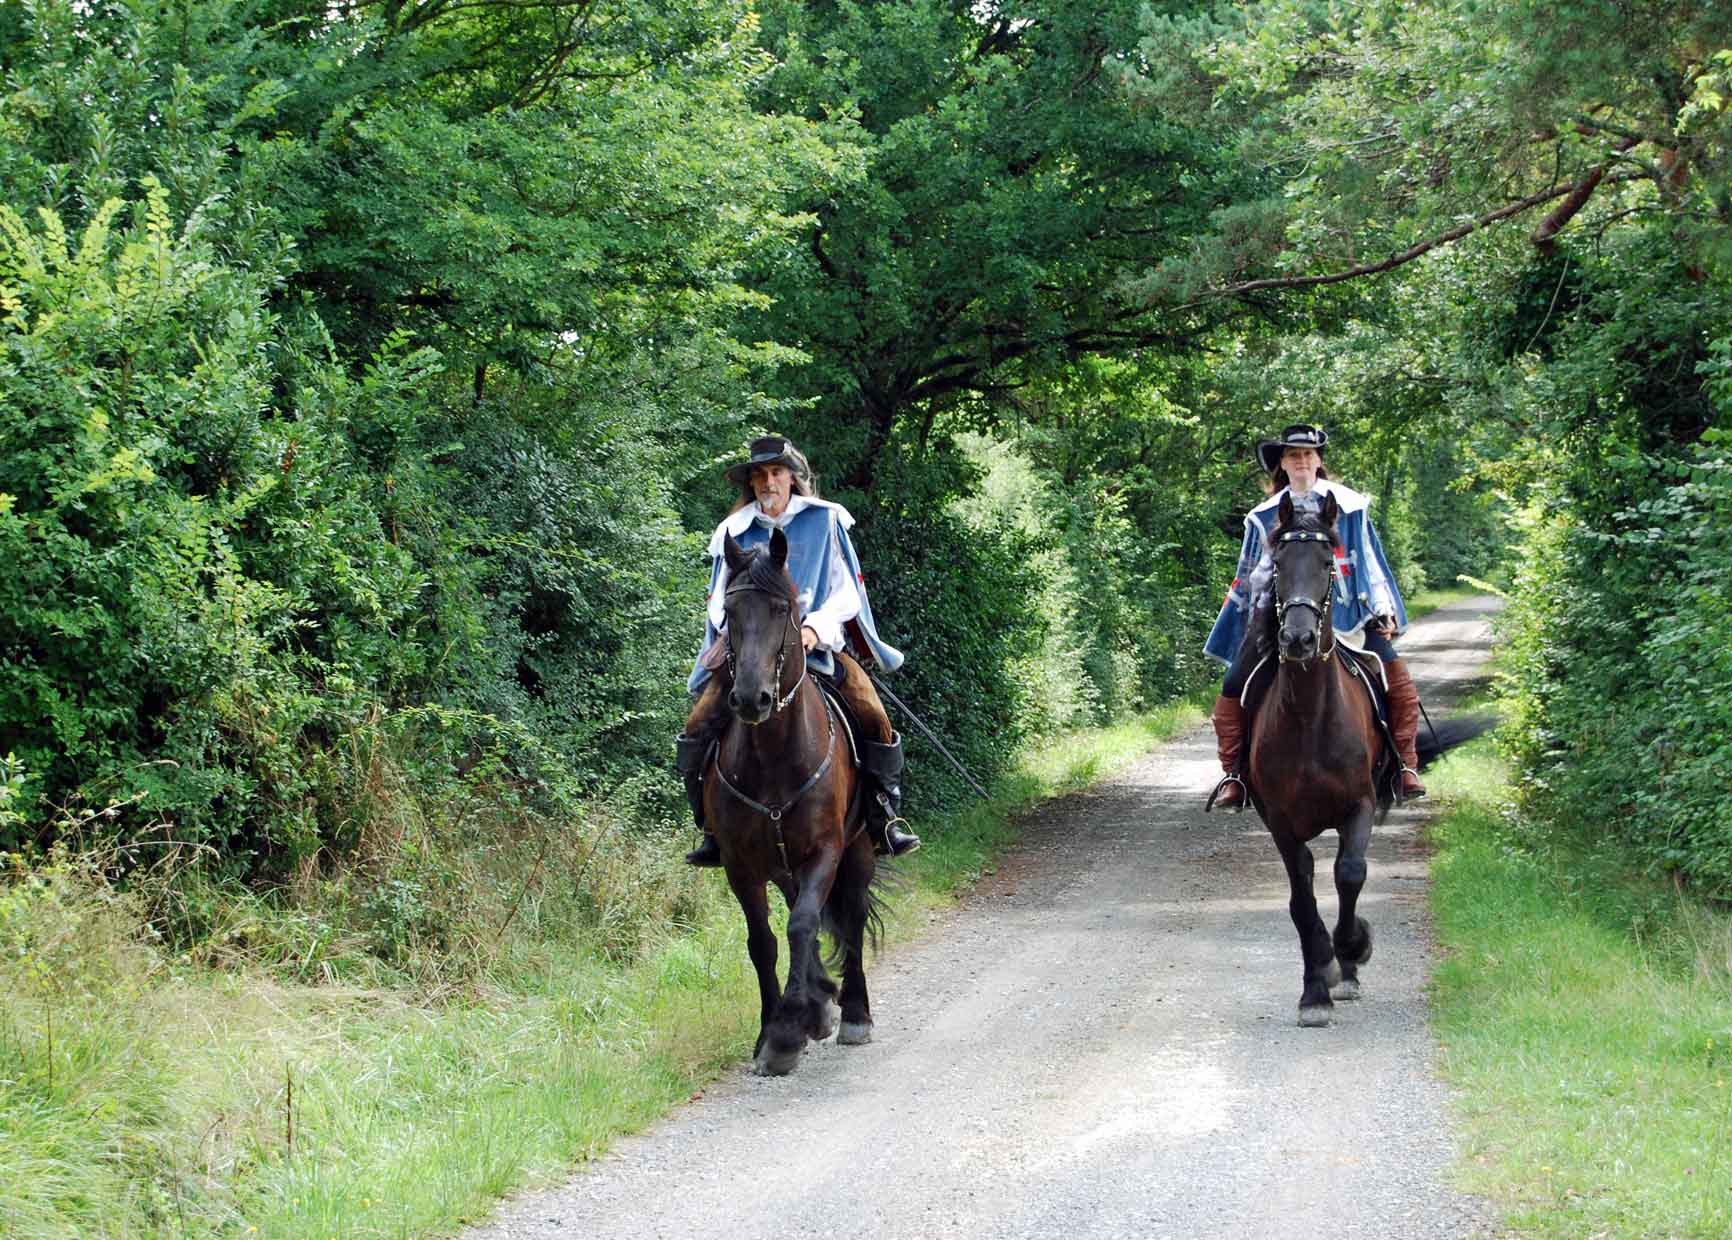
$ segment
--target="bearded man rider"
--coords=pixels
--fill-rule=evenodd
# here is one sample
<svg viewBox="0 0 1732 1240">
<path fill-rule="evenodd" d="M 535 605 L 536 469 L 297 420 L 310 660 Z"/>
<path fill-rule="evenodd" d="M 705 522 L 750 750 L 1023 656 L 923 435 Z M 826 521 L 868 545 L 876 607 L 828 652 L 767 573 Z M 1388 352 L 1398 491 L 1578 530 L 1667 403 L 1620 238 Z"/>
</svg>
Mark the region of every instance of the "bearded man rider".
<svg viewBox="0 0 1732 1240">
<path fill-rule="evenodd" d="M 856 553 L 848 533 L 855 521 L 843 506 L 821 499 L 810 463 L 786 437 L 771 435 L 752 440 L 747 458 L 729 467 L 724 476 L 740 489 L 731 513 L 718 524 L 707 548 L 712 564 L 703 649 L 687 683 L 696 699 L 676 743 L 676 759 L 703 842 L 684 859 L 694 866 L 720 866 L 720 849 L 704 825 L 703 778 L 709 746 L 729 724 L 724 595 L 729 577 L 723 546 L 730 535 L 743 550 L 765 545 L 776 528 L 783 532 L 789 549 L 786 570 L 796 587 L 802 618 L 801 638 L 811 666 L 837 688 L 862 731 L 858 739 L 862 771 L 869 781 L 866 821 L 879 853 L 901 856 L 921 846 L 919 837 L 901 828 L 899 777 L 904 765 L 903 748 L 869 676 L 849 648 L 888 673 L 903 665 L 903 655 L 878 637 Z"/>
</svg>

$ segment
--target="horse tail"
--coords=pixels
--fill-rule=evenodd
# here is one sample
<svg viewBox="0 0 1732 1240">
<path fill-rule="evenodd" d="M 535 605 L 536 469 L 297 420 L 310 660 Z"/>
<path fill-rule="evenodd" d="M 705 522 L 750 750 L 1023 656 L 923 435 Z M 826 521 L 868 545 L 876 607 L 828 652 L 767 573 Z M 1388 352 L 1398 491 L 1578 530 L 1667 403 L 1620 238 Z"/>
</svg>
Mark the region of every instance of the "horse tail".
<svg viewBox="0 0 1732 1240">
<path fill-rule="evenodd" d="M 1421 727 L 1416 742 L 1420 770 L 1425 768 L 1446 752 L 1494 729 L 1501 720 L 1495 713 L 1486 712 L 1445 719 L 1433 726 Z"/>
<path fill-rule="evenodd" d="M 859 924 L 864 941 L 875 953 L 879 948 L 883 937 L 886 902 L 882 891 L 904 886 L 907 878 L 877 863 L 870 878 L 862 885 L 856 880 L 857 871 L 849 869 L 841 873 L 821 912 L 820 923 L 830 942 L 825 964 L 832 968 L 840 968 L 845 964 L 852 925 Z"/>
<path fill-rule="evenodd" d="M 883 885 L 883 877 L 886 873 L 883 867 L 878 867 L 864 894 L 865 916 L 865 938 L 874 953 L 878 951 L 882 941 L 884 929 L 884 912 L 887 906 L 878 889 Z"/>
</svg>

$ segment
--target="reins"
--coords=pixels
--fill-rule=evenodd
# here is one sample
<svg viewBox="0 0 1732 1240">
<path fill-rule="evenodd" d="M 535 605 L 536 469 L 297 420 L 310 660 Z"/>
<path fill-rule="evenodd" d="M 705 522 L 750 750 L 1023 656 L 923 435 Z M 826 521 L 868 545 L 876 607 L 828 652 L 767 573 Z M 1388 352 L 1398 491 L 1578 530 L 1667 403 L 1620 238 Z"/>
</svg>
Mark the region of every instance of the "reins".
<svg viewBox="0 0 1732 1240">
<path fill-rule="evenodd" d="M 1276 625 L 1284 624 L 1286 613 L 1294 606 L 1310 608 L 1318 618 L 1319 629 L 1329 617 L 1335 581 L 1335 571 L 1332 564 L 1326 578 L 1326 588 L 1321 602 L 1306 595 L 1295 595 L 1285 599 L 1276 591 Z M 1331 537 L 1326 533 L 1314 531 L 1293 531 L 1279 534 L 1276 543 L 1303 542 L 1333 543 Z M 1314 657 L 1321 662 L 1328 662 L 1334 651 L 1336 642 L 1332 625 L 1330 629 L 1331 646 Z M 1302 661 L 1289 658 L 1285 653 L 1279 653 L 1279 662 L 1284 663 Z"/>
<path fill-rule="evenodd" d="M 739 790 L 726 776 L 719 758 L 719 752 L 715 756 L 715 769 L 722 787 L 742 803 L 768 818 L 775 829 L 777 846 L 785 869 L 791 873 L 792 869 L 781 824 L 784 815 L 821 781 L 833 763 L 836 749 L 836 731 L 831 704 L 820 694 L 824 707 L 829 736 L 824 759 L 820 765 L 790 797 L 774 806 L 763 803 Z M 719 750 L 720 740 L 712 743 L 712 752 Z"/>
<path fill-rule="evenodd" d="M 787 630 L 793 630 L 791 603 L 784 613 L 785 636 L 778 650 L 774 681 L 776 688 L 780 691 L 788 647 Z M 807 675 L 807 667 L 803 652 L 800 661 L 800 675 L 792 688 L 772 705 L 771 714 L 776 714 L 791 703 Z M 771 591 L 747 581 L 729 586 L 724 592 L 724 598 L 738 593 L 753 592 L 765 594 L 773 598 L 779 597 Z M 725 653 L 730 682 L 737 682 L 735 654 L 730 631 L 726 644 Z M 800 641 L 796 630 L 793 634 L 795 643 Z"/>
<path fill-rule="evenodd" d="M 720 740 L 712 741 L 711 750 L 717 776 L 724 790 L 747 807 L 768 818 L 775 830 L 777 846 L 785 871 L 793 873 L 782 824 L 783 816 L 821 781 L 832 766 L 836 750 L 836 728 L 832 705 L 822 692 L 818 695 L 824 707 L 828 736 L 824 760 L 790 797 L 775 805 L 766 804 L 742 792 L 726 776 L 719 756 Z M 774 684 L 780 690 L 789 645 L 788 632 L 799 642 L 798 631 L 793 628 L 791 603 L 784 612 L 785 637 L 778 649 Z M 809 674 L 803 649 L 800 658 L 800 674 L 789 691 L 772 705 L 771 714 L 777 714 L 792 702 Z M 747 581 L 728 586 L 723 597 L 746 592 L 762 593 L 777 598 L 774 592 Z M 730 632 L 726 648 L 729 679 L 737 683 L 735 656 Z"/>
</svg>

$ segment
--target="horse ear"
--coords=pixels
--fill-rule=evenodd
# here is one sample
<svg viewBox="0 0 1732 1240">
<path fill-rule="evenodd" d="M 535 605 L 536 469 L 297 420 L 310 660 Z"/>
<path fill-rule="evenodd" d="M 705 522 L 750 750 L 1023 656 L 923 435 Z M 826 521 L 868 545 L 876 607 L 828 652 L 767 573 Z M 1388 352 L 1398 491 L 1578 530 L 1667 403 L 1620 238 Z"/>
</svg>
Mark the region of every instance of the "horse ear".
<svg viewBox="0 0 1732 1240">
<path fill-rule="evenodd" d="M 1333 527 L 1336 523 L 1340 510 L 1336 497 L 1332 494 L 1327 494 L 1322 511 L 1322 520 L 1328 527 Z"/>
<path fill-rule="evenodd" d="M 774 529 L 769 545 L 772 562 L 779 569 L 785 567 L 788 551 L 788 545 L 786 537 L 781 528 Z"/>
<path fill-rule="evenodd" d="M 1279 503 L 1277 511 L 1277 525 L 1283 527 L 1289 525 L 1293 520 L 1295 512 L 1290 493 L 1284 493 Z"/>
<path fill-rule="evenodd" d="M 743 570 L 747 560 L 746 554 L 736 541 L 731 534 L 726 534 L 723 548 L 725 561 L 732 575 Z"/>
</svg>

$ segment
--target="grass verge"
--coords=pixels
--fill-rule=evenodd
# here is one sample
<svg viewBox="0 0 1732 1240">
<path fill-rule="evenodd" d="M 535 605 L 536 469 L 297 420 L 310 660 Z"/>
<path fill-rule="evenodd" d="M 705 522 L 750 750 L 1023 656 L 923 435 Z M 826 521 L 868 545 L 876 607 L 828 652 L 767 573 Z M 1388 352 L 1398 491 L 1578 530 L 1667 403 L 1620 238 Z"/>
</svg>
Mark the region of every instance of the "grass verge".
<svg viewBox="0 0 1732 1240">
<path fill-rule="evenodd" d="M 437 857 L 390 885 L 372 924 L 410 938 L 409 962 L 438 949 L 431 937 L 471 923 L 431 917 L 432 891 L 483 904 L 488 876 L 501 880 L 491 923 L 470 949 L 490 961 L 480 978 L 455 987 L 403 972 L 395 980 L 346 969 L 331 928 L 304 904 L 279 907 L 213 899 L 197 909 L 206 942 L 233 943 L 232 951 L 182 953 L 139 932 L 152 918 L 86 860 L 62 856 L 0 884 L 0 1234 L 9 1237 L 410 1237 L 448 1231 L 484 1214 L 512 1187 L 551 1178 L 643 1126 L 745 1059 L 756 1031 L 756 996 L 737 910 L 719 878 L 679 866 L 681 840 L 592 827 L 579 881 L 533 883 L 521 877 L 530 866 L 556 872 L 561 843 L 531 840 L 496 850 L 454 879 Z M 1015 837 L 1014 815 L 1041 800 L 1100 779 L 1202 717 L 1190 702 L 1124 724 L 1041 743 L 989 801 L 919 827 L 929 844 L 902 868 L 912 881 L 898 899 L 891 937 L 907 936 L 922 910 L 956 899 Z"/>
<path fill-rule="evenodd" d="M 1444 587 L 1425 590 L 1406 602 L 1406 608 L 1410 621 L 1424 617 L 1444 606 L 1470 599 L 1483 597 L 1486 591 L 1470 586 Z"/>
<path fill-rule="evenodd" d="M 1427 781 L 1449 808 L 1434 824 L 1433 903 L 1443 956 L 1431 986 L 1444 1074 L 1456 1090 L 1466 1138 L 1461 1185 L 1498 1205 L 1509 1233 L 1535 1237 L 1722 1237 L 1732 1234 L 1732 916 L 1635 872 L 1613 850 L 1592 848 L 1592 825 L 1571 831 L 1530 820 L 1511 807 L 1507 774 L 1486 741 L 1449 757 Z"/>
</svg>

